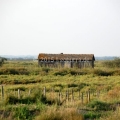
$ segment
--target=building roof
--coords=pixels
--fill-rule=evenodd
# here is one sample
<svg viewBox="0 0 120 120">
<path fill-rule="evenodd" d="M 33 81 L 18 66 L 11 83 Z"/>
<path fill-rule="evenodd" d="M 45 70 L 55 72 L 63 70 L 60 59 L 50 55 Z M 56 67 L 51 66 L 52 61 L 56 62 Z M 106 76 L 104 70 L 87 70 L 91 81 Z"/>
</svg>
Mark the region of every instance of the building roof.
<svg viewBox="0 0 120 120">
<path fill-rule="evenodd" d="M 83 60 L 81 61 L 86 60 L 91 60 L 95 61 L 95 59 L 94 54 L 62 54 L 64 53 L 56 54 L 51 54 L 41 53 L 38 55 L 38 59 L 41 60 Z"/>
</svg>

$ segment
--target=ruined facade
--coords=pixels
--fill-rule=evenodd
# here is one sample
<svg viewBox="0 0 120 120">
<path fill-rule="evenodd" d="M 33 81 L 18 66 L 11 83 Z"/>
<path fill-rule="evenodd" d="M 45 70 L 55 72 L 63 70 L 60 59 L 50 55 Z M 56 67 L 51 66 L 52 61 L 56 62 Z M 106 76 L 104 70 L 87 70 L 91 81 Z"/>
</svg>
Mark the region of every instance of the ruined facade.
<svg viewBox="0 0 120 120">
<path fill-rule="evenodd" d="M 87 68 L 89 67 L 94 68 L 94 63 L 95 59 L 94 54 L 62 54 L 64 53 L 56 54 L 52 54 L 40 53 L 38 56 L 38 65 L 41 67 L 58 67 L 73 68 L 75 67 L 80 68 Z"/>
</svg>

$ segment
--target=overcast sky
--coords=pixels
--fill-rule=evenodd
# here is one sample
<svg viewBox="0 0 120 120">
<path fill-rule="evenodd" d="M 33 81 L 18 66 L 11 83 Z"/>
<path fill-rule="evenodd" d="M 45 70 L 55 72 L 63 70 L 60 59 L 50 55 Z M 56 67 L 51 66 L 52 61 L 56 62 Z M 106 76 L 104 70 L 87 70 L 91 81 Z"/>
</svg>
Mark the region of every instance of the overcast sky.
<svg viewBox="0 0 120 120">
<path fill-rule="evenodd" d="M 40 53 L 66 53 L 87 54 L 95 54 L 95 56 L 120 56 L 120 0 L 0 0 L 0 55 L 37 55 Z"/>
</svg>

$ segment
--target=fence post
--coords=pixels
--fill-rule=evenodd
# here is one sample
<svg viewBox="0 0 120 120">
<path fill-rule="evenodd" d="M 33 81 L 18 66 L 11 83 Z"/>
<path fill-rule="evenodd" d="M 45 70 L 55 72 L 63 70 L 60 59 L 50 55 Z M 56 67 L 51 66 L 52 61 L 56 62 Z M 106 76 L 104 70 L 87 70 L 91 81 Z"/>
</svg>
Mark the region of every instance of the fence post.
<svg viewBox="0 0 120 120">
<path fill-rule="evenodd" d="M 20 99 L 20 89 L 18 89 L 18 99 Z"/>
<path fill-rule="evenodd" d="M 73 90 L 72 88 L 71 95 L 72 95 L 71 99 L 73 102 L 74 99 Z"/>
<path fill-rule="evenodd" d="M 69 102 L 69 91 L 68 89 L 67 95 L 67 99 Z"/>
<path fill-rule="evenodd" d="M 66 90 L 66 100 L 69 101 L 69 92 L 70 91 Z"/>
<path fill-rule="evenodd" d="M 79 98 L 78 98 L 80 101 L 80 88 L 79 91 Z"/>
<path fill-rule="evenodd" d="M 1 86 L 1 99 L 4 99 L 4 88 L 5 87 Z"/>
<path fill-rule="evenodd" d="M 44 87 L 43 94 L 45 98 L 46 96 L 46 87 Z"/>
<path fill-rule="evenodd" d="M 92 90 L 92 95 L 95 96 L 94 94 L 94 90 Z"/>
<path fill-rule="evenodd" d="M 98 99 L 99 98 L 100 92 L 98 89 L 97 94 Z"/>
<path fill-rule="evenodd" d="M 14 94 L 16 97 L 16 92 L 14 88 Z"/>
<path fill-rule="evenodd" d="M 31 93 L 31 89 L 29 89 L 28 95 L 29 97 Z"/>
<path fill-rule="evenodd" d="M 81 94 L 81 102 L 83 105 L 83 91 Z"/>
<path fill-rule="evenodd" d="M 60 91 L 59 89 L 58 98 L 58 103 L 60 106 L 61 97 L 60 99 L 61 96 Z"/>
<path fill-rule="evenodd" d="M 90 90 L 88 90 L 88 96 L 87 94 L 88 100 L 89 103 L 90 99 Z"/>
</svg>

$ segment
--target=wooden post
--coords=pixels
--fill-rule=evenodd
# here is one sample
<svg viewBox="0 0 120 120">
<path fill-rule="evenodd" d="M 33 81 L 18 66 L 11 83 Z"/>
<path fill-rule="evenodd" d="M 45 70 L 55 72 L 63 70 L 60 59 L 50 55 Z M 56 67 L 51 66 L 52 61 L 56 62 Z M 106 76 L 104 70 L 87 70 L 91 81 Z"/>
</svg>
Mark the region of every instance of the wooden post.
<svg viewBox="0 0 120 120">
<path fill-rule="evenodd" d="M 83 105 L 83 91 L 81 94 L 81 102 Z"/>
<path fill-rule="evenodd" d="M 18 99 L 20 99 L 20 89 L 18 89 Z"/>
<path fill-rule="evenodd" d="M 69 101 L 69 92 L 70 91 L 66 90 L 66 100 Z"/>
<path fill-rule="evenodd" d="M 60 94 L 60 98 L 62 101 L 63 96 L 61 91 Z"/>
<path fill-rule="evenodd" d="M 90 90 L 88 90 L 88 96 L 87 94 L 88 100 L 89 103 L 90 99 Z"/>
<path fill-rule="evenodd" d="M 16 92 L 14 88 L 14 96 L 16 96 Z"/>
<path fill-rule="evenodd" d="M 73 90 L 72 88 L 71 95 L 72 95 L 71 100 L 72 102 L 74 99 Z"/>
<path fill-rule="evenodd" d="M 45 98 L 46 96 L 46 87 L 44 87 L 43 94 Z"/>
<path fill-rule="evenodd" d="M 78 98 L 80 101 L 80 89 L 79 92 L 79 98 Z"/>
<path fill-rule="evenodd" d="M 1 86 L 1 99 L 4 99 L 4 88 L 5 87 Z"/>
<path fill-rule="evenodd" d="M 67 99 L 69 102 L 69 89 L 67 92 Z"/>
<path fill-rule="evenodd" d="M 94 89 L 92 92 L 93 96 L 95 96 L 94 93 Z"/>
<path fill-rule="evenodd" d="M 97 94 L 98 99 L 99 98 L 100 92 L 98 89 Z"/>
<path fill-rule="evenodd" d="M 29 97 L 31 93 L 31 89 L 29 89 L 28 95 Z"/>
<path fill-rule="evenodd" d="M 65 95 L 66 99 L 65 97 L 66 100 L 64 101 L 67 101 L 67 91 L 66 89 Z"/>
<path fill-rule="evenodd" d="M 61 101 L 60 97 L 61 95 L 59 90 L 58 97 L 58 103 L 60 106 L 60 101 Z"/>
<path fill-rule="evenodd" d="M 86 91 L 86 98 L 88 98 L 88 91 Z"/>
</svg>

